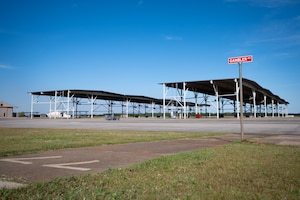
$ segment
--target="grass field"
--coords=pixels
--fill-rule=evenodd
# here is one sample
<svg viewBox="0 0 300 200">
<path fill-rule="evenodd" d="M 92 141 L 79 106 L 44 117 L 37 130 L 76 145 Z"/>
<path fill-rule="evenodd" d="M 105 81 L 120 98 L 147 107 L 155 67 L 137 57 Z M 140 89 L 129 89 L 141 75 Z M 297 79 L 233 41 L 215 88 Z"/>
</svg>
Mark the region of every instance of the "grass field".
<svg viewBox="0 0 300 200">
<path fill-rule="evenodd" d="M 14 189 L 0 189 L 0 199 L 300 199 L 300 147 L 268 145 L 247 141 L 237 142 L 224 146 L 205 149 L 197 151 L 161 157 L 125 168 L 107 170 L 103 173 L 86 175 L 64 179 L 56 179 L 52 181 L 44 183 L 33 183 L 24 188 Z M 185 133 L 181 133 L 182 135 L 177 137 L 184 137 Z M 147 132 L 143 134 L 154 134 Z M 81 129 L 82 133 L 87 133 Z M 39 141 L 43 144 L 43 139 Z M 89 134 L 93 134 L 92 130 Z M 158 133 L 162 135 L 165 133 Z"/>
<path fill-rule="evenodd" d="M 26 153 L 33 153 L 45 150 L 51 150 L 89 146 L 97 146 L 107 144 L 116 144 L 138 142 L 142 142 L 158 140 L 169 140 L 185 138 L 197 138 L 207 136 L 221 135 L 218 133 L 207 133 L 173 132 L 147 132 L 139 131 L 95 130 L 69 129 L 35 129 L 13 128 L 0 128 L 0 157 L 15 155 L 20 155 Z"/>
</svg>

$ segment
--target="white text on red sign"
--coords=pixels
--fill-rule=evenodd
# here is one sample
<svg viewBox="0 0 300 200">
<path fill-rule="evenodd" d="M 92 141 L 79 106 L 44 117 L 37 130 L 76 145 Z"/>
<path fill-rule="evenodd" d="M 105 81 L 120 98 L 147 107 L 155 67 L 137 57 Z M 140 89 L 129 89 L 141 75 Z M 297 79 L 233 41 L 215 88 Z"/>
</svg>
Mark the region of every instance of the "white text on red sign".
<svg viewBox="0 0 300 200">
<path fill-rule="evenodd" d="M 250 55 L 251 56 L 246 56 L 236 57 L 228 58 L 228 64 L 233 64 L 243 62 L 252 62 L 252 56 Z"/>
</svg>

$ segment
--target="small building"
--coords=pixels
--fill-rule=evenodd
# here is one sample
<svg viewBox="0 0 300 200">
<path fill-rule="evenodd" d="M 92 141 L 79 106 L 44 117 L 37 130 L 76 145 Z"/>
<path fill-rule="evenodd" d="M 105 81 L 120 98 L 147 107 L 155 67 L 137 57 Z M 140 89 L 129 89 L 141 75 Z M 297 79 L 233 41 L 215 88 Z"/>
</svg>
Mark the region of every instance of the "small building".
<svg viewBox="0 0 300 200">
<path fill-rule="evenodd" d="M 13 117 L 13 106 L 5 102 L 1 101 L 0 102 L 0 118 L 8 118 Z"/>
</svg>

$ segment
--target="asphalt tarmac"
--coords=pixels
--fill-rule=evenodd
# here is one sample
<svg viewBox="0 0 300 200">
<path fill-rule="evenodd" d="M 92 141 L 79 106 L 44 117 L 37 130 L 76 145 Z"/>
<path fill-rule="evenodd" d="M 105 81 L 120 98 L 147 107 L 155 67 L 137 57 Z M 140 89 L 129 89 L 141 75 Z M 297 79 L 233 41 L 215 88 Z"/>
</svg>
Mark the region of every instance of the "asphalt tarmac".
<svg viewBox="0 0 300 200">
<path fill-rule="evenodd" d="M 102 118 L 86 119 L 45 119 L 14 118 L 10 119 L 0 119 L 0 127 L 38 128 L 57 128 L 80 129 L 91 129 L 114 130 L 128 130 L 151 131 L 162 131 L 207 132 L 217 132 L 236 133 L 240 133 L 240 120 L 235 118 L 211 119 L 212 118 L 190 119 L 178 119 L 144 118 L 122 118 L 119 120 L 106 120 Z M 250 134 L 300 134 L 300 118 L 276 118 L 244 118 L 244 132 Z"/>
<path fill-rule="evenodd" d="M 41 153 L 20 156 L 0 158 L 0 175 L 7 177 L 20 177 L 28 182 L 42 182 L 51 180 L 57 178 L 75 176 L 86 173 L 96 173 L 104 171 L 110 168 L 121 168 L 161 156 L 174 154 L 182 152 L 191 151 L 228 144 L 229 142 L 240 140 L 240 121 L 237 119 L 172 119 L 143 118 L 125 119 L 110 121 L 100 118 L 90 119 L 36 119 L 12 118 L 12 119 L 0 119 L 0 127 L 15 128 L 55 128 L 78 129 L 126 130 L 151 131 L 208 132 L 222 132 L 229 133 L 223 136 L 167 141 L 148 142 L 116 145 L 107 145 L 96 147 L 89 147 L 40 152 Z M 300 146 L 300 118 L 246 118 L 244 121 L 244 139 L 251 139 L 266 143 L 272 143 L 280 145 L 291 145 Z M 0 187 L 21 187 L 9 182 L 0 181 Z"/>
</svg>

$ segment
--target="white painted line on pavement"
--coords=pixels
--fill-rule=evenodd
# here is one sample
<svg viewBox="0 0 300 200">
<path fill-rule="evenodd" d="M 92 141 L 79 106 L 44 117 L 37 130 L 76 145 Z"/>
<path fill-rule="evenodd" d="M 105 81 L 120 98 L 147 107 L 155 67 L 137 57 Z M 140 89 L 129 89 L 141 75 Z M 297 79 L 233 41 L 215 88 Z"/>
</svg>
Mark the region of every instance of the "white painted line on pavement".
<svg viewBox="0 0 300 200">
<path fill-rule="evenodd" d="M 31 164 L 33 163 L 25 160 L 36 160 L 47 159 L 51 159 L 62 158 L 62 156 L 49 156 L 47 157 L 39 157 L 23 158 L 11 158 L 1 159 L 0 161 L 10 162 L 22 164 L 29 165 L 27 164 Z"/>
<path fill-rule="evenodd" d="M 75 167 L 69 166 L 72 165 L 79 165 L 88 164 L 100 162 L 99 160 L 93 160 L 91 161 L 86 161 L 80 162 L 68 163 L 54 164 L 42 165 L 45 167 L 49 167 L 63 169 L 77 170 L 82 171 L 88 171 L 91 169 L 89 168 Z"/>
</svg>

